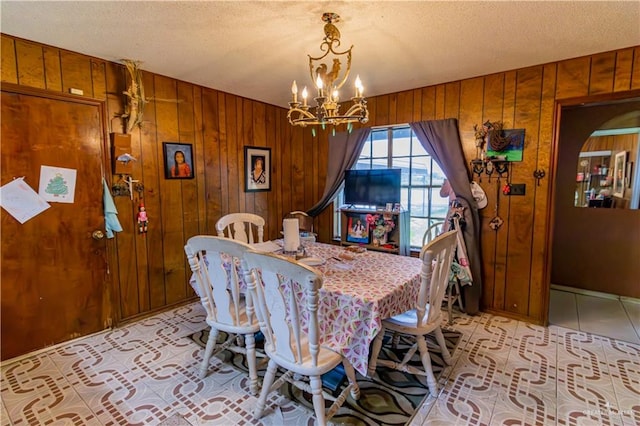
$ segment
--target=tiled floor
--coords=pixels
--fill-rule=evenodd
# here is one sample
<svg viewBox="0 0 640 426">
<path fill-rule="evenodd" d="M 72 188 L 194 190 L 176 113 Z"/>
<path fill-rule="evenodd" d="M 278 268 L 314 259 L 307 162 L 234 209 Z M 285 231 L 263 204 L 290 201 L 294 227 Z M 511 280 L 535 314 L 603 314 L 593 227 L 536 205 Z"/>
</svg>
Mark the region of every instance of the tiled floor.
<svg viewBox="0 0 640 426">
<path fill-rule="evenodd" d="M 619 298 L 615 296 L 592 292 L 583 293 L 579 290 L 561 286 L 553 286 L 550 294 L 549 323 L 555 325 L 634 343 L 640 344 L 640 300 Z"/>
<path fill-rule="evenodd" d="M 197 375 L 202 349 L 185 336 L 204 327 L 203 311 L 198 302 L 175 309 L 118 329 L 81 339 L 3 364 L 1 368 L 2 425 L 48 424 L 105 425 L 157 425 L 170 420 L 172 424 L 209 425 L 261 424 L 268 425 L 313 425 L 312 413 L 278 396 L 271 398 L 269 414 L 259 422 L 250 415 L 257 398 L 248 395 L 247 377 L 215 359 L 208 378 L 200 380 Z M 545 328 L 486 314 L 470 317 L 458 314 L 452 327 L 464 334 L 453 356 L 453 364 L 445 370 L 440 379 L 442 390 L 438 398 L 428 398 L 412 420 L 412 425 L 640 425 L 640 345 L 629 343 L 556 326 Z M 182 423 L 172 421 L 183 417 Z"/>
</svg>

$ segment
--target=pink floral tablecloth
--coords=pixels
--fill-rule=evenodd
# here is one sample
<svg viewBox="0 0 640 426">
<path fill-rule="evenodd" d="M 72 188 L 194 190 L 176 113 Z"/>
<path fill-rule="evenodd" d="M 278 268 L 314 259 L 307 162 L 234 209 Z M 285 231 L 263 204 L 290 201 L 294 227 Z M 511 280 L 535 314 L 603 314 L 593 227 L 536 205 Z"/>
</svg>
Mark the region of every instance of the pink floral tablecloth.
<svg viewBox="0 0 640 426">
<path fill-rule="evenodd" d="M 371 251 L 359 254 L 353 254 L 354 260 L 336 260 L 345 250 L 340 246 L 318 243 L 307 245 L 307 255 L 325 260 L 324 264 L 315 267 L 323 273 L 324 277 L 323 287 L 320 291 L 320 304 L 319 309 L 322 344 L 342 353 L 360 374 L 367 376 L 370 344 L 380 329 L 382 320 L 414 308 L 420 285 L 420 271 L 422 262 L 416 258 Z"/>
</svg>

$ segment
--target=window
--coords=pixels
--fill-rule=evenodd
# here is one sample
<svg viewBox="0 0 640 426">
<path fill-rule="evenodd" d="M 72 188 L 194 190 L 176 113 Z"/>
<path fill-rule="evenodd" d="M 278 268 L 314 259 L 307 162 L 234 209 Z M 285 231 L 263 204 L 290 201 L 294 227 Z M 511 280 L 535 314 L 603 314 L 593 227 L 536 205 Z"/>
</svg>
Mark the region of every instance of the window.
<svg viewBox="0 0 640 426">
<path fill-rule="evenodd" d="M 439 166 L 425 150 L 408 125 L 372 129 L 369 139 L 365 143 L 354 168 L 359 169 L 394 168 L 400 168 L 402 176 L 401 183 L 401 201 L 403 208 L 409 211 L 410 217 L 410 240 L 412 248 L 417 249 L 421 247 L 423 235 L 427 228 L 435 222 L 444 221 L 448 210 L 448 198 L 444 198 L 439 195 L 445 176 Z M 342 193 L 336 199 L 336 205 L 341 205 Z M 339 214 L 333 222 L 338 224 L 339 229 Z"/>
</svg>

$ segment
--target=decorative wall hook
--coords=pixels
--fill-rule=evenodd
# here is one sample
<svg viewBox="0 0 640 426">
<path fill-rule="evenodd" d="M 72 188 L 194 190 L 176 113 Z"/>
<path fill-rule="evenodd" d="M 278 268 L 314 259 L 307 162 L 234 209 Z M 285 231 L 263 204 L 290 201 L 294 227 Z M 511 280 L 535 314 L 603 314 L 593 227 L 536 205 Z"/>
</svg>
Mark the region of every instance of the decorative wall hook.
<svg viewBox="0 0 640 426">
<path fill-rule="evenodd" d="M 112 192 L 113 196 L 130 196 L 131 194 L 129 188 L 129 186 L 125 178 L 125 175 L 120 175 L 120 179 L 115 183 L 113 184 L 112 188 Z"/>
<path fill-rule="evenodd" d="M 494 164 L 496 172 L 498 173 L 501 178 L 504 174 L 508 177 L 509 167 L 509 163 L 508 161 L 500 160 L 492 160 L 491 162 Z"/>
<path fill-rule="evenodd" d="M 545 177 L 545 171 L 541 169 L 537 170 L 536 169 L 533 173 L 533 177 L 537 180 L 537 185 L 540 186 L 540 180 Z"/>
<path fill-rule="evenodd" d="M 471 161 L 472 171 L 475 174 L 480 178 L 485 168 L 485 163 L 483 160 L 479 159 L 475 159 Z"/>
</svg>

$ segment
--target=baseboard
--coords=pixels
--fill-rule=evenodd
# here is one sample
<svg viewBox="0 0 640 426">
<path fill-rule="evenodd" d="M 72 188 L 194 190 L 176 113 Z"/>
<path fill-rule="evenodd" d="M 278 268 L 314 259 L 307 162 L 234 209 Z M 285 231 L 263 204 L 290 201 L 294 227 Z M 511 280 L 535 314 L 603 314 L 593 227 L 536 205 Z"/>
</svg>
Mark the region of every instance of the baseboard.
<svg viewBox="0 0 640 426">
<path fill-rule="evenodd" d="M 3 360 L 0 362 L 3 366 L 26 359 L 38 354 L 49 351 L 72 344 L 77 341 L 103 334 L 104 334 L 113 330 L 112 328 L 108 328 L 91 334 L 81 336 L 55 344 L 54 344 L 38 349 L 32 351 L 9 359 Z"/>
<path fill-rule="evenodd" d="M 613 294 L 572 287 L 554 284 L 550 284 L 550 288 L 554 290 L 573 293 L 588 296 L 603 298 L 613 300 L 617 300 L 625 302 L 632 303 L 640 304 L 640 299 L 633 298 L 625 296 L 621 296 Z"/>
<path fill-rule="evenodd" d="M 640 299 L 628 297 L 626 296 L 620 296 L 620 300 L 623 302 L 631 303 L 640 305 Z"/>
</svg>

